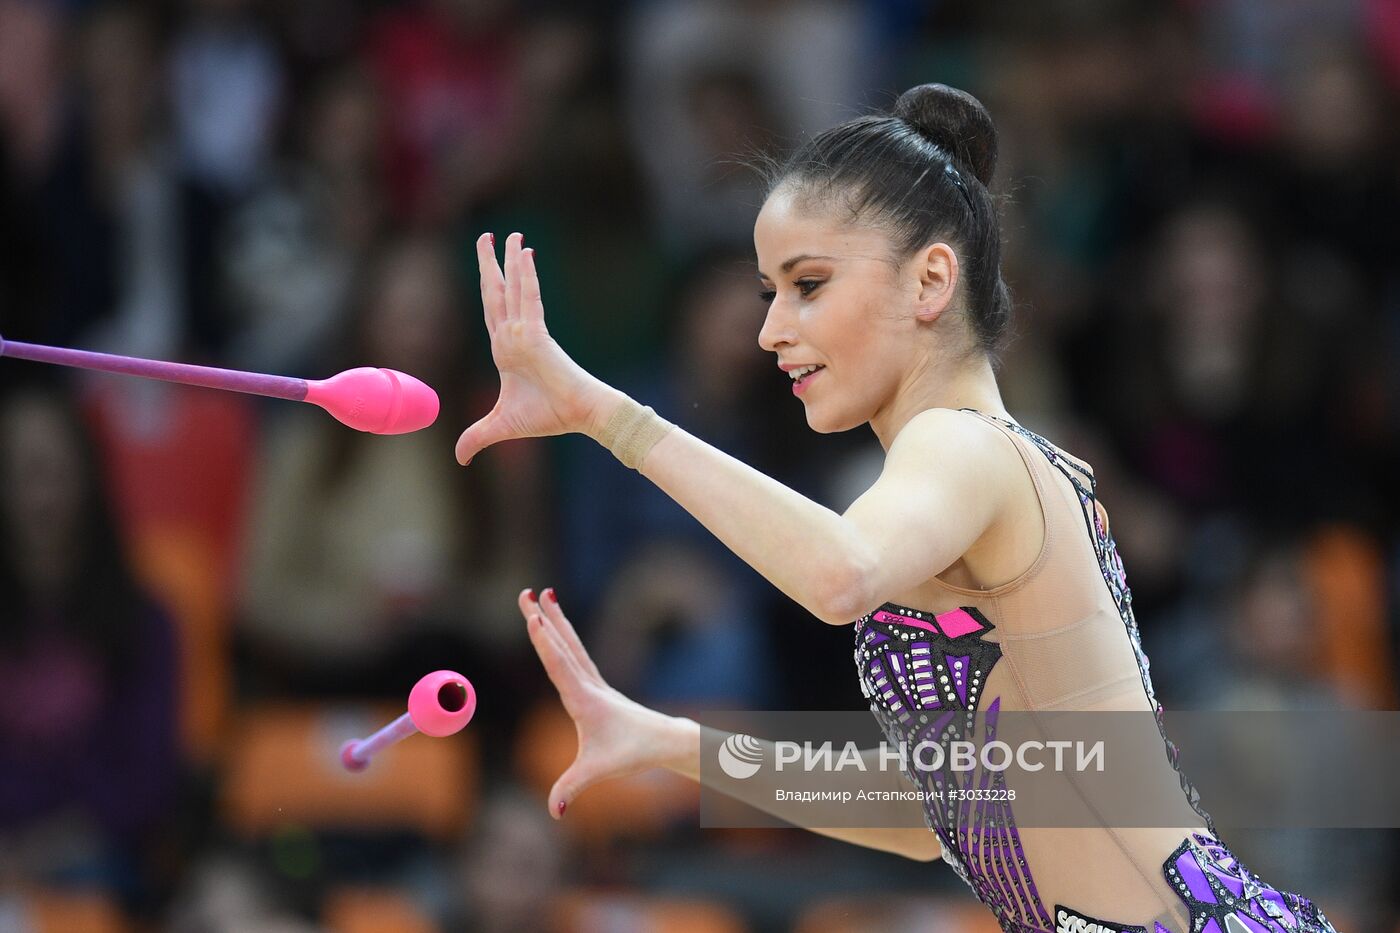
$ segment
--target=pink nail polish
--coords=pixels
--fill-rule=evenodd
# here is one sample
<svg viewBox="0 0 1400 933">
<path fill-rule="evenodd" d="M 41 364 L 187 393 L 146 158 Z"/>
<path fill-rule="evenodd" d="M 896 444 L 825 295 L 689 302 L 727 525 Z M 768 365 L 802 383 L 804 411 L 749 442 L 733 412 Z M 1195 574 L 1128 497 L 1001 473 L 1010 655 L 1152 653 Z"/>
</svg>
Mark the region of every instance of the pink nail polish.
<svg viewBox="0 0 1400 933">
<path fill-rule="evenodd" d="M 562 800 L 558 802 L 557 810 L 561 818 L 564 815 L 566 807 L 566 802 Z"/>
</svg>

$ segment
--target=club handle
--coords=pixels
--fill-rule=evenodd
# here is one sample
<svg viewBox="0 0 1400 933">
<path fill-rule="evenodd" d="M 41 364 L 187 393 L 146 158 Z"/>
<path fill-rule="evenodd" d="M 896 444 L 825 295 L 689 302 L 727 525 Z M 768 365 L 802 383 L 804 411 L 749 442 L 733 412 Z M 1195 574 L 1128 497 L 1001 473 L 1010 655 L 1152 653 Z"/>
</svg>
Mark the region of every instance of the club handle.
<svg viewBox="0 0 1400 933">
<path fill-rule="evenodd" d="M 110 373 L 137 376 L 184 384 L 298 401 L 305 400 L 308 384 L 303 379 L 197 365 L 144 359 L 105 353 L 47 346 L 6 340 L 0 337 L 0 356 Z"/>
<path fill-rule="evenodd" d="M 404 713 L 388 725 L 363 740 L 350 740 L 343 745 L 341 751 L 341 763 L 350 771 L 360 771 L 367 767 L 374 755 L 387 746 L 404 739 L 418 732 L 409 713 Z"/>
</svg>

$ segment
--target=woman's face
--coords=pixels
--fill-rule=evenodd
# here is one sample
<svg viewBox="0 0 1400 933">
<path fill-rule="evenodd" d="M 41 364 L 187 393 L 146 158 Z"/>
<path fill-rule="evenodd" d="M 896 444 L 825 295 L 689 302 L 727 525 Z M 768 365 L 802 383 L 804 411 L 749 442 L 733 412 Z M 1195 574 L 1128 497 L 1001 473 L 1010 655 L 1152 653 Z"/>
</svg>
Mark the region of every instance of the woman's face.
<svg viewBox="0 0 1400 933">
<path fill-rule="evenodd" d="M 780 188 L 766 200 L 754 228 L 760 281 L 770 307 L 758 338 L 762 348 L 777 354 L 778 365 L 786 371 L 815 365 L 820 368 L 792 382 L 792 391 L 803 401 L 809 426 L 822 434 L 847 430 L 872 420 L 922 370 L 931 342 L 919 331 L 926 290 L 918 268 L 924 261 L 923 250 L 904 263 L 894 261 L 892 240 L 884 232 L 807 209 L 788 189 Z"/>
</svg>

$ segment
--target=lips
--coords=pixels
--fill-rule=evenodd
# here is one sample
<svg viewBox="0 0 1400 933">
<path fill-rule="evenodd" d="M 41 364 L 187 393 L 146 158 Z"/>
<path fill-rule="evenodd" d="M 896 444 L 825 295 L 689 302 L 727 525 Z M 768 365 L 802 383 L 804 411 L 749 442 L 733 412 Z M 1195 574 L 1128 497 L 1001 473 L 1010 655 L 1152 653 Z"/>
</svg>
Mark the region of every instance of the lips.
<svg viewBox="0 0 1400 933">
<path fill-rule="evenodd" d="M 813 381 L 821 376 L 824 371 L 824 367 L 821 367 L 797 379 L 793 383 L 793 393 L 800 396 L 807 391 Z"/>
</svg>

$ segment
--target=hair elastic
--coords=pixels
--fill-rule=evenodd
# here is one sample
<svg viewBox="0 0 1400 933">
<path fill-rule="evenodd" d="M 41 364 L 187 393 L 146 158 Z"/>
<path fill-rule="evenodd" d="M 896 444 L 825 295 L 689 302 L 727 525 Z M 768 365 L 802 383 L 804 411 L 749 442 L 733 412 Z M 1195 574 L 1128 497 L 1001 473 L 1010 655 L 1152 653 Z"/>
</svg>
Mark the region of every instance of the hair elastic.
<svg viewBox="0 0 1400 933">
<path fill-rule="evenodd" d="M 970 192 L 967 187 L 960 173 L 949 160 L 945 165 L 944 171 L 954 185 L 962 194 L 970 210 L 975 210 Z"/>
</svg>

